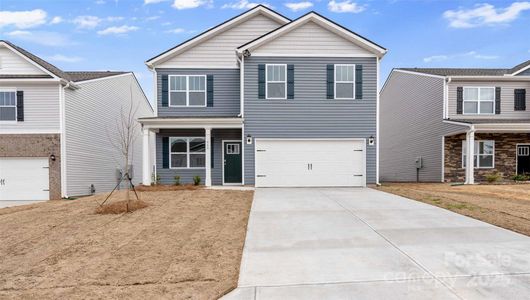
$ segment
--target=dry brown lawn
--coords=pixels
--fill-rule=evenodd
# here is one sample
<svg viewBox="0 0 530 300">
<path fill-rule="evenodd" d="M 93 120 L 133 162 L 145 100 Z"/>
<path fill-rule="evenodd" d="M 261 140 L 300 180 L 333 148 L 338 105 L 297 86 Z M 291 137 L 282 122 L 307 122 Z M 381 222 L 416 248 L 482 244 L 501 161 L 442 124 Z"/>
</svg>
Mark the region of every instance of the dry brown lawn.
<svg viewBox="0 0 530 300">
<path fill-rule="evenodd" d="M 252 191 L 241 191 L 197 189 L 192 190 L 140 192 L 140 196 L 149 206 L 131 213 L 116 215 L 104 215 L 96 214 L 97 201 L 102 201 L 103 195 L 72 200 L 53 201 L 11 208 L 0 209 L 0 299 L 156 299 L 216 299 L 236 287 L 241 257 L 252 198 Z M 123 192 L 111 201 L 125 200 Z"/>
<path fill-rule="evenodd" d="M 434 205 L 505 228 L 530 236 L 530 184 L 499 185 L 466 185 L 452 186 L 448 184 L 426 183 L 385 183 L 377 189 L 388 192 Z"/>
</svg>

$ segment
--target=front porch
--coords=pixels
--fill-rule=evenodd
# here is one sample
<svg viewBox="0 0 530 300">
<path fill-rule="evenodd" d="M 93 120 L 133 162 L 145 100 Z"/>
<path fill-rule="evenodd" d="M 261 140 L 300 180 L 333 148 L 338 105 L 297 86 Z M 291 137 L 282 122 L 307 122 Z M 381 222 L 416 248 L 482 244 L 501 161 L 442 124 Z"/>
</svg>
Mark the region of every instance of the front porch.
<svg viewBox="0 0 530 300">
<path fill-rule="evenodd" d="M 444 137 L 444 182 L 464 182 L 468 184 L 486 181 L 488 175 L 498 174 L 501 180 L 511 180 L 515 174 L 530 174 L 530 157 L 529 153 L 530 145 L 530 124 L 520 122 L 509 124 L 487 124 L 479 120 L 472 124 L 467 124 L 468 128 L 465 132 Z"/>
<path fill-rule="evenodd" d="M 243 185 L 243 135 L 241 118 L 147 118 L 139 120 L 143 126 L 143 177 L 142 184 L 149 185 L 154 181 L 163 184 L 175 184 L 177 175 L 181 184 L 193 184 L 195 176 L 200 178 L 200 183 L 206 186 L 219 185 Z M 154 135 L 154 145 L 150 141 Z M 150 155 L 154 154 L 154 160 Z"/>
</svg>

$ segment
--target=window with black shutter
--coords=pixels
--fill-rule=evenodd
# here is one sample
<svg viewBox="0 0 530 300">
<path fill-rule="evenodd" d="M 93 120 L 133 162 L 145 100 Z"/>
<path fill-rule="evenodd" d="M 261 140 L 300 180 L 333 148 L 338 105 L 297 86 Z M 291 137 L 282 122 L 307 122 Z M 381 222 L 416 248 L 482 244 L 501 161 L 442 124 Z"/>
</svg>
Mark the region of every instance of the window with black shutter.
<svg viewBox="0 0 530 300">
<path fill-rule="evenodd" d="M 524 89 L 515 89 L 514 92 L 514 109 L 517 111 L 525 111 L 526 109 L 526 90 Z"/>
</svg>

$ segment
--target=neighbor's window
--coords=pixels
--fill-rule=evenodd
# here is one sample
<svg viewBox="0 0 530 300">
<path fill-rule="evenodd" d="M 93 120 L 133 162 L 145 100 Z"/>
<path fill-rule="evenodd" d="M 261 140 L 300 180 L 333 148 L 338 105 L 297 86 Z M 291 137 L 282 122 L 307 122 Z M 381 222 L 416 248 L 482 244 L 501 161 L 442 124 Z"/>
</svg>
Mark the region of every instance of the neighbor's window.
<svg viewBox="0 0 530 300">
<path fill-rule="evenodd" d="M 266 64 L 266 99 L 286 99 L 287 86 L 286 81 L 286 69 L 287 69 L 285 64 Z"/>
<path fill-rule="evenodd" d="M 169 106 L 197 106 L 202 107 L 206 106 L 206 75 L 169 75 Z"/>
<path fill-rule="evenodd" d="M 205 168 L 205 139 L 201 137 L 170 137 L 170 168 Z"/>
<path fill-rule="evenodd" d="M 463 87 L 463 114 L 493 114 L 495 105 L 495 87 Z"/>
<path fill-rule="evenodd" d="M 14 91 L 0 91 L 0 121 L 16 121 L 16 92 Z"/>
<path fill-rule="evenodd" d="M 355 65 L 335 64 L 335 99 L 354 99 L 354 95 L 355 87 L 354 89 L 355 81 L 355 74 L 354 76 Z"/>
<path fill-rule="evenodd" d="M 486 141 L 475 141 L 474 152 L 474 164 L 475 168 L 494 168 L 494 141 L 490 140 Z M 462 152 L 462 167 L 465 168 L 466 166 L 466 156 L 467 150 L 466 141 L 463 141 Z"/>
</svg>

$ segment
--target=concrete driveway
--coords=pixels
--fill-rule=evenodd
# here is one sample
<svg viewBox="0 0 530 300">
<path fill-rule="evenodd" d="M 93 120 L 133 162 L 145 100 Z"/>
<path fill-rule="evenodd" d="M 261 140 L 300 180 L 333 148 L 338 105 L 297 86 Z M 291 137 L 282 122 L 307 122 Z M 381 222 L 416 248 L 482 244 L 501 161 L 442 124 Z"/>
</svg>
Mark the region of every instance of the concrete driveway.
<svg viewBox="0 0 530 300">
<path fill-rule="evenodd" d="M 530 298 L 530 238 L 498 227 L 419 202 L 371 189 L 280 188 L 276 189 L 257 189 L 251 212 L 240 273 L 238 289 L 227 295 L 225 299 L 450 299 L 503 299 Z"/>
<path fill-rule="evenodd" d="M 0 208 L 4 208 L 9 207 L 24 205 L 41 202 L 43 202 L 46 200 L 27 200 L 29 201 L 23 200 L 0 200 Z"/>
</svg>

